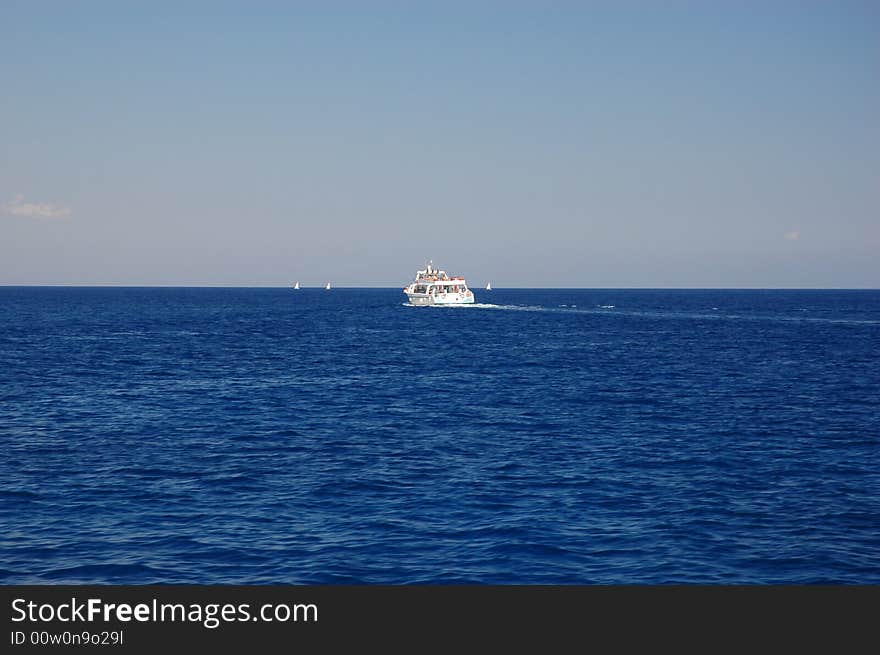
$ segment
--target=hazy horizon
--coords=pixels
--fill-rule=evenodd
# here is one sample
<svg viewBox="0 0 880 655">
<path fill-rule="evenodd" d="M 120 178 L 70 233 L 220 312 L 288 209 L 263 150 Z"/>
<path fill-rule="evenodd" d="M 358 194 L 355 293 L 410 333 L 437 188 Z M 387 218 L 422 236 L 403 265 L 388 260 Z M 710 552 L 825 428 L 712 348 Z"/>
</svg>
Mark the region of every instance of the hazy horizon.
<svg viewBox="0 0 880 655">
<path fill-rule="evenodd" d="M 3 101 L 0 115 L 0 286 L 108 286 L 281 287 L 285 285 L 402 288 L 428 260 L 480 289 L 490 280 L 494 288 L 880 289 L 880 5 L 870 2 L 633 2 L 370 2 L 196 2 L 125 4 L 106 1 L 9 3 L 0 6 Z"/>
<path fill-rule="evenodd" d="M 647 287 L 580 287 L 570 286 L 548 287 L 526 286 L 504 286 L 493 284 L 491 289 L 496 291 L 513 290 L 567 290 L 600 291 L 604 290 L 637 291 L 785 291 L 879 291 L 879 287 L 687 287 L 681 286 Z M 0 284 L 4 288 L 18 287 L 57 288 L 122 288 L 217 289 L 232 288 L 253 289 L 273 289 L 290 288 L 292 284 L 226 284 L 222 283 L 202 284 L 132 284 L 98 283 L 81 284 L 75 283 L 30 283 L 28 284 Z M 389 290 L 401 288 L 403 286 L 343 284 L 332 284 L 332 290 Z M 325 283 L 308 283 L 304 285 L 301 281 L 300 290 L 325 290 Z M 485 284 L 474 284 L 468 281 L 468 287 L 479 293 L 485 292 Z"/>
</svg>

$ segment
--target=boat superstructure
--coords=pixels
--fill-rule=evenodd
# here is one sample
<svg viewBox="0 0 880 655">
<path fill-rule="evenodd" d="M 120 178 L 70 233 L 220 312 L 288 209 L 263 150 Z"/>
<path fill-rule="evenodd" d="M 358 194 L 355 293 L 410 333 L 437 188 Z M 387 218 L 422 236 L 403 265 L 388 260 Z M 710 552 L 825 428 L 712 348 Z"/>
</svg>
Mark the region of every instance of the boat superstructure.
<svg viewBox="0 0 880 655">
<path fill-rule="evenodd" d="M 404 288 L 404 292 L 412 305 L 424 306 L 429 305 L 457 305 L 474 303 L 474 296 L 467 286 L 466 280 L 460 276 L 449 276 L 445 271 L 433 268 L 433 262 L 429 262 L 424 270 L 417 271 L 414 281 Z"/>
</svg>

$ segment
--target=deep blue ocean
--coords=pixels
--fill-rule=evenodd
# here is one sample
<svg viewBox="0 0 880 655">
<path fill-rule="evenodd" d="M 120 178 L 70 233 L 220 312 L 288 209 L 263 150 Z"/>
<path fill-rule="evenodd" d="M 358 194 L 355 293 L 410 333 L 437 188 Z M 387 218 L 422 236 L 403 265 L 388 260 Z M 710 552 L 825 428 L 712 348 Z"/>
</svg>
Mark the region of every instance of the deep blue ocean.
<svg viewBox="0 0 880 655">
<path fill-rule="evenodd" d="M 130 288 L 3 287 L 0 295 L 0 583 L 49 583 L 296 583 L 689 584 L 880 583 L 880 291 L 736 290 L 475 290 L 478 306 L 453 308 L 407 307 L 402 289 Z"/>
</svg>

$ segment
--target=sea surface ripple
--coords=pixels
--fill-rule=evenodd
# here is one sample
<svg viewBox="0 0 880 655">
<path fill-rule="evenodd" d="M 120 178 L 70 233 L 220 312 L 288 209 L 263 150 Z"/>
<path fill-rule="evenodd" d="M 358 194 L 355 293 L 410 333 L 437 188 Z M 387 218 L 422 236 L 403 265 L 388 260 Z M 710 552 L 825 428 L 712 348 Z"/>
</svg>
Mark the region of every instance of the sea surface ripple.
<svg viewBox="0 0 880 655">
<path fill-rule="evenodd" d="M 4 287 L 0 289 L 0 577 L 3 583 L 228 583 L 761 584 L 880 584 L 880 291 L 550 290 L 476 290 L 478 305 L 462 308 L 412 308 L 399 289 L 85 288 Z"/>
</svg>

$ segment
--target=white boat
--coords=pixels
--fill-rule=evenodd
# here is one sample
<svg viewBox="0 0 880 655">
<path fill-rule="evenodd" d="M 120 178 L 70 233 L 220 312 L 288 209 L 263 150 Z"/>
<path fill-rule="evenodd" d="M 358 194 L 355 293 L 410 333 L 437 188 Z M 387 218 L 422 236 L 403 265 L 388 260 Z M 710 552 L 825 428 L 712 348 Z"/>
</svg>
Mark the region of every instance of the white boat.
<svg viewBox="0 0 880 655">
<path fill-rule="evenodd" d="M 487 291 L 491 291 L 492 290 L 490 281 L 488 284 L 487 282 L 486 289 Z"/>
<path fill-rule="evenodd" d="M 417 271 L 415 280 L 403 289 L 411 304 L 420 306 L 433 305 L 452 305 L 473 304 L 475 300 L 472 292 L 468 289 L 465 278 L 458 276 L 449 276 L 445 271 L 434 268 L 433 263 L 429 262 L 425 269 Z"/>
<path fill-rule="evenodd" d="M 331 289 L 331 285 L 330 282 L 328 282 L 325 287 L 325 290 L 329 290 Z"/>
<path fill-rule="evenodd" d="M 300 288 L 299 282 L 297 281 L 296 281 L 292 288 L 295 290 L 299 290 Z"/>
</svg>

